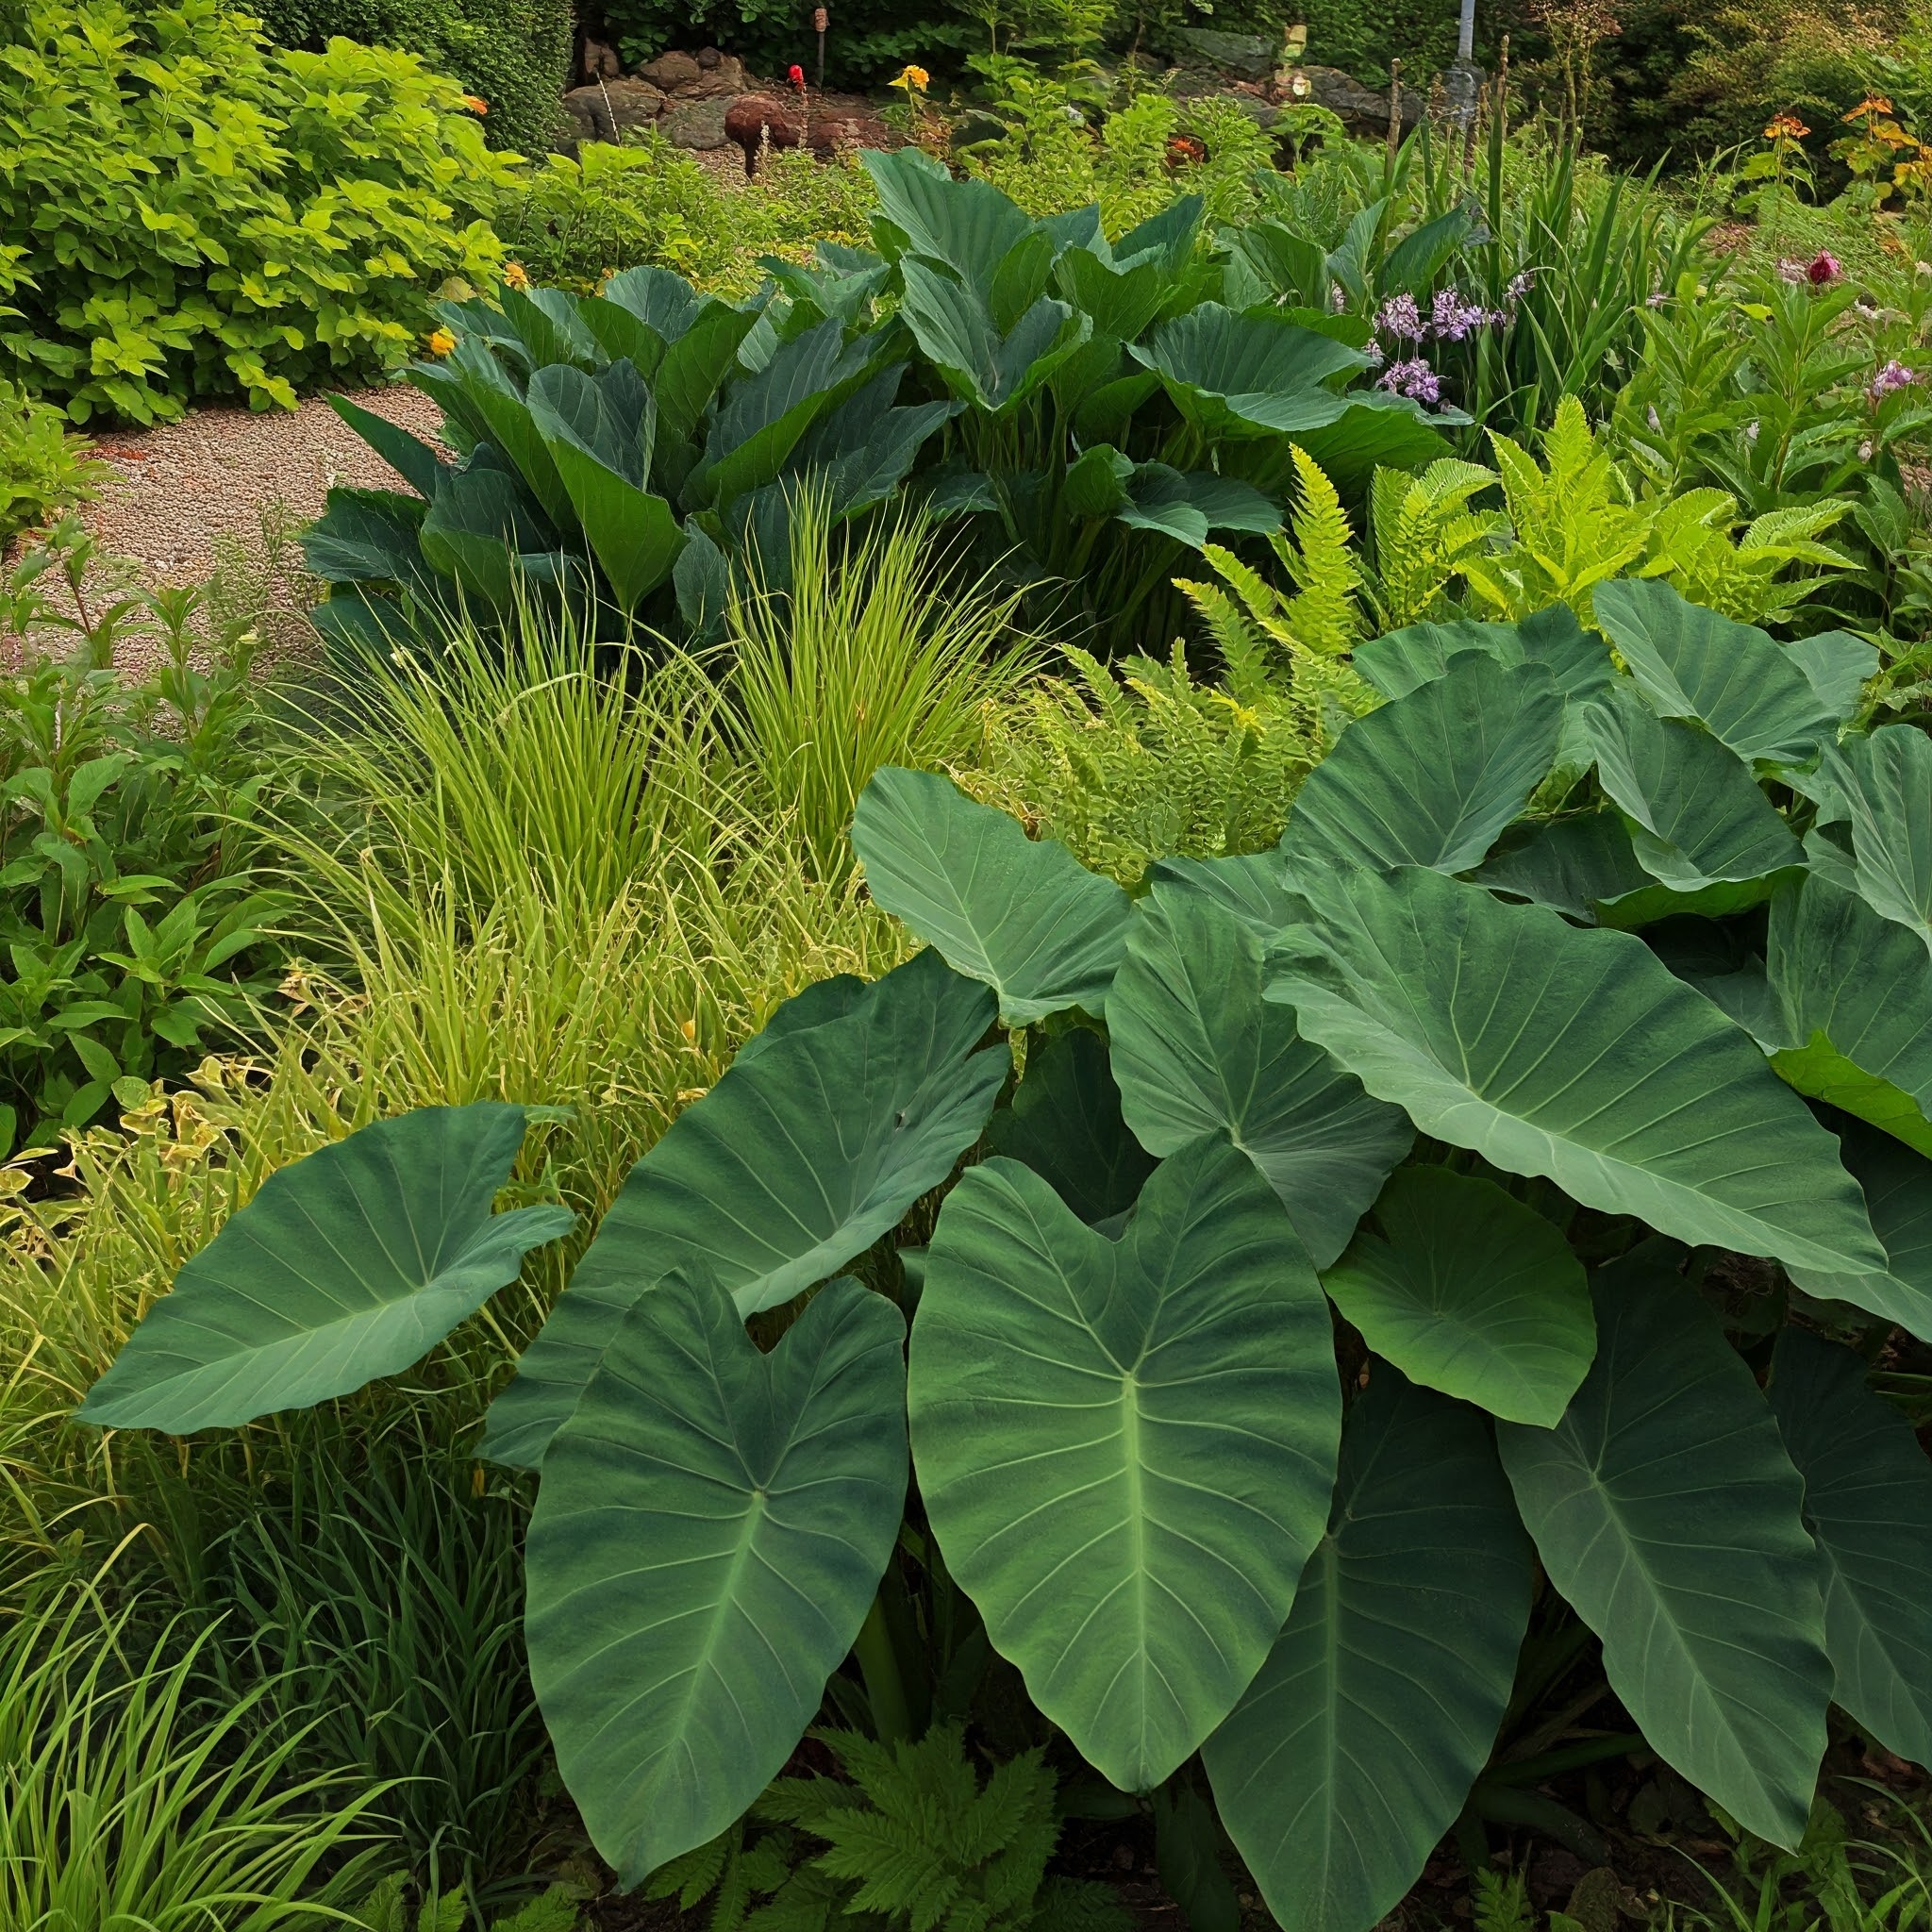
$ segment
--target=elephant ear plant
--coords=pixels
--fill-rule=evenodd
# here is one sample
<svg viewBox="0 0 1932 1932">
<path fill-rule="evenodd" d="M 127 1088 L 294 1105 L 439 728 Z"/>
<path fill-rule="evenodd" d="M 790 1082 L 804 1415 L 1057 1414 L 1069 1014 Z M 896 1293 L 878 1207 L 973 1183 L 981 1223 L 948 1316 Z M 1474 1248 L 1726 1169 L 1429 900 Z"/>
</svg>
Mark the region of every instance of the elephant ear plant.
<svg viewBox="0 0 1932 1932">
<path fill-rule="evenodd" d="M 916 150 L 865 157 L 878 188 L 877 254 L 828 247 L 813 268 L 772 261 L 773 282 L 753 301 L 730 306 L 656 268 L 625 270 L 591 297 L 518 289 L 439 309 L 448 354 L 411 366 L 408 379 L 441 402 L 457 462 L 343 398 L 335 405 L 414 492 L 338 489 L 304 541 L 309 568 L 332 587 L 317 620 L 333 639 L 372 644 L 463 602 L 475 615 L 506 614 L 529 594 L 564 597 L 593 614 L 598 634 L 677 614 L 701 631 L 723 610 L 733 571 L 783 572 L 791 504 L 810 488 L 836 519 L 858 516 L 909 487 L 945 513 L 973 519 L 1019 581 L 1058 586 L 1057 617 L 1078 616 L 1108 643 L 1148 634 L 1148 597 L 1170 597 L 1174 560 L 1216 533 L 1274 531 L 1293 478 L 1291 437 L 1344 484 L 1365 488 L 1375 464 L 1407 467 L 1447 448 L 1415 402 L 1363 386 L 1366 325 L 1323 312 L 1226 306 L 1221 268 L 1201 248 L 1202 203 L 1190 197 L 1110 244 L 1094 208 L 1036 222 L 988 182 L 957 180 Z"/>
<path fill-rule="evenodd" d="M 1421 626 L 1361 648 L 1357 668 L 1390 693 L 1305 781 L 1277 851 L 1159 866 L 1139 900 L 934 775 L 883 771 L 862 796 L 852 835 L 873 893 L 928 944 L 874 984 L 833 978 L 793 998 L 637 1166 L 487 1423 L 484 1454 L 540 1474 L 527 1553 L 530 1668 L 565 1781 L 627 1885 L 728 1827 L 779 1771 L 824 1702 L 889 1736 L 957 1711 L 962 1628 L 1009 1660 L 1071 1750 L 1165 1818 L 1201 1809 L 1197 1762 L 1225 1829 L 1289 1932 L 1367 1932 L 1459 1821 L 1523 1816 L 1547 1769 L 1649 1747 L 1753 1833 L 1792 1846 L 1803 1832 L 1834 1702 L 1866 1738 L 1922 1763 L 1932 1757 L 1932 1467 L 1872 1374 L 1932 1341 L 1932 743 L 1910 730 L 1848 731 L 1869 647 L 1839 635 L 1790 646 L 1636 583 L 1598 591 L 1609 645 L 1561 609 L 1525 625 Z M 482 1105 L 384 1121 L 281 1172 L 184 1271 L 83 1405 L 84 1421 L 185 1432 L 327 1397 L 404 1367 L 563 1227 L 558 1209 L 487 1213 L 517 1148 L 519 1111 Z M 1639 1728 L 1529 1758 L 1498 1751 L 1499 1730 L 1538 1689 L 1532 1617 L 1600 1644 L 1602 1674 Z M 932 1581 L 924 1649 L 905 1633 L 911 1572 Z"/>
</svg>

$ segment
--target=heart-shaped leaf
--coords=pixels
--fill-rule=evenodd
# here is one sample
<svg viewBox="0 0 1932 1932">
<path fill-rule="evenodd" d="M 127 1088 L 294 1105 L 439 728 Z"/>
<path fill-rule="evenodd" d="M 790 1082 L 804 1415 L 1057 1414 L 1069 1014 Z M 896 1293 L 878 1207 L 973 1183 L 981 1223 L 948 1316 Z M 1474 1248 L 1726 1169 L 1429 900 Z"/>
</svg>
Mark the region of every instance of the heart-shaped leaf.
<svg viewBox="0 0 1932 1932">
<path fill-rule="evenodd" d="M 563 1777 L 597 1847 L 627 1888 L 731 1825 L 783 1767 L 859 1630 L 897 1537 L 907 1481 L 902 1317 L 890 1302 L 844 1276 L 824 1288 L 769 1355 L 759 1353 L 723 1288 L 678 1274 L 641 1299 L 623 1321 L 547 1456 L 528 1534 L 526 1629 L 532 1678 Z"/>
<path fill-rule="evenodd" d="M 1546 1427 L 1557 1423 L 1589 1367 L 1596 1342 L 1586 1275 L 1558 1227 L 1491 1182 L 1435 1166 L 1399 1168 L 1374 1205 L 1374 1232 L 1364 1228 L 1323 1282 L 1332 1300 L 1375 1353 L 1395 1363 L 1410 1379 L 1475 1404 L 1507 1420 Z"/>
<path fill-rule="evenodd" d="M 180 1272 L 171 1292 L 153 1307 L 76 1412 L 77 1420 L 103 1426 L 153 1427 L 178 1435 L 322 1402 L 408 1368 L 517 1275 L 526 1252 L 568 1233 L 575 1217 L 560 1206 L 534 1206 L 492 1216 L 492 1199 L 508 1179 L 525 1128 L 523 1108 L 481 1101 L 459 1108 L 431 1108 L 376 1122 L 277 1171 Z"/>
<path fill-rule="evenodd" d="M 1599 1274 L 1595 1289 L 1598 1355 L 1568 1414 L 1554 1430 L 1499 1424 L 1498 1444 L 1524 1519 L 1552 1582 L 1602 1640 L 1606 1675 L 1655 1750 L 1752 1832 L 1790 1848 L 1803 1837 L 1824 1746 L 1831 1682 L 1812 1543 L 1799 1515 L 1804 1491 L 1752 1374 L 1695 1290 L 1649 1247 Z"/>
<path fill-rule="evenodd" d="M 1333 1519 L 1303 1574 L 1288 1622 L 1259 1674 L 1203 1752 L 1220 1813 L 1284 1932 L 1363 1932 L 1396 1906 L 1462 1807 L 1472 1782 L 1490 1757 L 1511 1688 L 1530 1607 L 1530 1552 L 1481 1418 L 1378 1365 L 1346 1418 Z"/>
<path fill-rule="evenodd" d="M 966 798 L 948 778 L 887 767 L 876 774 L 860 795 L 851 838 L 874 900 L 940 952 L 954 970 L 993 987 L 1004 1023 L 1020 1026 L 1074 1006 L 1101 1012 L 1124 941 L 1131 906 L 1121 887 L 1085 870 L 1066 848 L 1051 841 L 1030 841 L 1016 819 Z"/>
<path fill-rule="evenodd" d="M 1107 1041 L 1086 1026 L 1076 1026 L 1052 1036 L 1028 1057 L 1025 1074 L 1010 1106 L 996 1111 L 987 1132 L 987 1151 L 1015 1158 L 1046 1179 L 1081 1220 L 1091 1225 L 1129 1210 L 1157 1162 L 1129 1131 L 1124 1119 L 1121 1096 L 1109 1066 Z"/>
<path fill-rule="evenodd" d="M 1820 1299 L 1844 1301 L 1900 1324 L 1923 1341 L 1932 1342 L 1932 1164 L 1893 1137 L 1857 1120 L 1848 1123 L 1840 1140 L 1841 1160 L 1861 1186 L 1874 1230 L 1890 1258 L 1885 1274 L 1834 1274 L 1793 1268 L 1791 1277 L 1804 1291 Z"/>
<path fill-rule="evenodd" d="M 944 1181 L 982 1131 L 1010 1064 L 1004 1045 L 974 1052 L 994 1015 L 987 991 L 948 972 L 937 954 L 924 953 L 875 983 L 842 1016 L 820 1017 L 844 999 L 810 1006 L 812 1024 L 790 1027 L 739 1062 L 638 1162 L 512 1381 L 491 1406 L 480 1453 L 501 1462 L 532 1467 L 576 1400 L 628 1307 L 672 1272 L 708 1269 L 734 1296 L 741 1316 L 784 1303 L 844 1267 L 897 1224 L 921 1195 Z"/>
<path fill-rule="evenodd" d="M 1932 738 L 1911 725 L 1891 724 L 1824 757 L 1824 775 L 1838 808 L 1849 822 L 1857 890 L 1871 907 L 1883 917 L 1909 927 L 1932 947 Z"/>
<path fill-rule="evenodd" d="M 1108 1007 L 1112 1057 L 1126 1119 L 1140 1142 L 1156 1155 L 1171 1155 L 1206 1133 L 1224 1137 L 1249 1158 L 1275 1191 L 1318 1269 L 1335 1260 L 1391 1171 L 1412 1145 L 1413 1133 L 1400 1109 L 1368 1097 L 1360 1084 L 1298 1034 L 1291 1012 L 1262 999 L 1262 941 L 1233 914 L 1188 888 L 1158 882 L 1136 913 Z"/>
<path fill-rule="evenodd" d="M 1870 1389 L 1867 1366 L 1859 1355 L 1793 1324 L 1779 1332 L 1768 1396 L 1785 1448 L 1804 1479 L 1804 1513 L 1824 1562 L 1824 1598 L 1826 1648 L 1835 1672 L 1834 1700 L 1886 1748 L 1923 1766 L 1932 1763 L 1932 1467 L 1906 1418 Z"/>
<path fill-rule="evenodd" d="M 1629 934 L 1575 927 L 1544 907 L 1504 904 L 1480 888 L 1414 867 L 1387 876 L 1358 870 L 1303 879 L 1311 922 L 1281 936 L 1267 995 L 1293 1006 L 1300 1029 L 1380 1098 L 1403 1107 L 1421 1130 L 1476 1152 L 1506 1172 L 1550 1176 L 1575 1200 L 1607 1212 L 1630 1214 L 1669 1235 L 1834 1272 L 1871 1272 L 1886 1265 L 1856 1186 L 1839 1163 L 1834 1141 L 1771 1072 L 1753 1041 Z"/>
<path fill-rule="evenodd" d="M 1455 660 L 1445 674 L 1353 724 L 1305 781 L 1296 797 L 1280 848 L 1291 870 L 1306 861 L 1389 868 L 1417 864 L 1457 874 L 1480 863 L 1504 829 L 1520 815 L 1555 759 L 1564 709 L 1551 679 L 1540 668 L 1506 666 L 1474 652 Z"/>
<path fill-rule="evenodd" d="M 1306 1558 L 1326 1524 L 1341 1407 L 1327 1314 L 1312 1272 L 1274 1194 L 1240 1155 L 1202 1141 L 1157 1169 L 1118 1241 L 1085 1226 L 1038 1174 L 1002 1158 L 968 1170 L 939 1214 L 913 1333 L 908 1399 L 919 1489 L 950 1573 L 981 1609 L 992 1645 L 1020 1667 L 1034 1701 L 1104 1775 L 1127 1791 L 1153 1788 L 1187 1758 L 1231 1708 L 1274 1642 Z"/>
</svg>

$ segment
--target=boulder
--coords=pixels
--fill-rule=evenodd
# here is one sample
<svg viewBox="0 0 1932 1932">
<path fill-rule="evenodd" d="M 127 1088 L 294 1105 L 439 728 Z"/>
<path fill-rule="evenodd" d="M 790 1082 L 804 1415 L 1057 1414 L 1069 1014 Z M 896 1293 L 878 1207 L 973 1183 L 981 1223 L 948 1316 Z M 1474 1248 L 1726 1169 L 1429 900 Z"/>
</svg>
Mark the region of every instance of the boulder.
<svg viewBox="0 0 1932 1932">
<path fill-rule="evenodd" d="M 592 83 L 565 93 L 562 104 L 569 122 L 570 132 L 579 141 L 620 142 L 630 132 L 657 125 L 665 106 L 665 96 L 658 89 L 642 80 L 621 78 Z"/>
<path fill-rule="evenodd" d="M 1179 28 L 1174 33 L 1184 51 L 1205 62 L 1245 78 L 1258 80 L 1271 75 L 1281 57 L 1281 42 L 1268 37 L 1235 34 L 1215 29 Z"/>
<path fill-rule="evenodd" d="M 687 99 L 674 101 L 659 125 L 664 135 L 673 144 L 693 151 L 709 151 L 724 146 L 727 138 L 725 124 L 729 102 L 723 96 L 707 99 Z"/>
<path fill-rule="evenodd" d="M 688 53 L 673 50 L 660 55 L 639 70 L 639 77 L 668 94 L 697 82 L 702 72 L 696 60 Z"/>
<path fill-rule="evenodd" d="M 583 43 L 579 65 L 581 79 L 586 85 L 600 79 L 608 81 L 620 78 L 622 75 L 621 60 L 615 49 L 608 43 L 588 37 Z"/>
<path fill-rule="evenodd" d="M 747 79 L 742 61 L 735 56 L 722 56 L 709 67 L 702 66 L 697 80 L 677 89 L 679 99 L 701 99 L 737 96 L 747 92 Z"/>
<path fill-rule="evenodd" d="M 1351 133 L 1369 137 L 1386 132 L 1390 116 L 1390 91 L 1372 89 L 1338 68 L 1307 65 L 1299 70 L 1308 79 L 1312 91 L 1309 98 L 1338 114 Z M 1406 87 L 1401 90 L 1400 115 L 1405 130 L 1419 124 L 1426 104 L 1422 92 Z"/>
</svg>

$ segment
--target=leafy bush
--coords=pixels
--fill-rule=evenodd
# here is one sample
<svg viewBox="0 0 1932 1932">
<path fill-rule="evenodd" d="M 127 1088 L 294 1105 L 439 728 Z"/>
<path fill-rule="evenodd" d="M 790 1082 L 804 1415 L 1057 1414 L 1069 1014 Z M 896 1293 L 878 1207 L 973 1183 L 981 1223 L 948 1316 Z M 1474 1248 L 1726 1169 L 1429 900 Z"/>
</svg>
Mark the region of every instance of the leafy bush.
<svg viewBox="0 0 1932 1932">
<path fill-rule="evenodd" d="M 218 1038 L 249 1025 L 252 998 L 274 986 L 278 948 L 266 930 L 280 901 L 258 880 L 259 795 L 267 774 L 257 743 L 261 719 L 250 686 L 253 634 L 205 630 L 199 594 L 178 591 L 119 599 L 92 612 L 77 590 L 92 559 L 91 546 L 68 525 L 11 574 L 0 616 L 24 659 L 0 684 L 0 936 L 13 965 L 0 995 L 0 1143 L 46 1146 L 113 1108 L 145 1101 L 151 1080 L 177 1076 Z M 136 612 L 162 649 L 158 668 L 138 680 L 114 668 L 114 647 L 140 634 Z M 50 654 L 44 641 L 64 632 L 77 640 L 73 656 Z M 46 588 L 64 575 L 73 613 Z"/>
<path fill-rule="evenodd" d="M 488 222 L 510 179 L 455 88 L 406 56 L 335 42 L 325 54 L 269 52 L 248 18 L 212 1 L 13 1 L 0 12 L 0 125 L 12 130 L 0 144 L 0 262 L 13 258 L 12 316 L 0 315 L 0 337 L 28 391 L 62 401 L 76 423 L 102 413 L 142 423 L 178 415 L 192 399 L 241 393 L 256 408 L 294 405 L 296 388 L 325 376 L 362 381 L 419 343 L 430 299 L 449 275 L 493 281 L 503 256 Z"/>
<path fill-rule="evenodd" d="M 570 82 L 575 31 L 568 0 L 264 0 L 258 10 L 267 37 L 277 46 L 318 52 L 338 38 L 417 55 L 431 71 L 454 77 L 461 87 L 488 104 L 483 128 L 489 146 L 541 156 L 559 133 L 561 94 Z"/>
<path fill-rule="evenodd" d="M 25 395 L 16 385 L 0 382 L 0 548 L 23 529 L 42 523 L 50 514 L 89 496 L 105 467 L 88 458 L 89 443 L 72 435 L 62 411 Z"/>
<path fill-rule="evenodd" d="M 1483 1777 L 1539 1587 L 1597 1637 L 1607 1677 L 1656 1754 L 1754 1834 L 1800 1841 L 1835 1700 L 1865 1737 L 1924 1763 L 1932 1750 L 1932 1472 L 1906 1420 L 1871 1391 L 1868 1357 L 1922 1364 L 1932 1306 L 1919 1218 L 1932 1176 L 1932 909 L 1916 841 L 1932 805 L 1932 746 L 1915 730 L 1849 728 L 1874 652 L 1842 633 L 1787 646 L 1643 582 L 1596 590 L 1597 637 L 1561 607 L 1519 625 L 1416 626 L 1358 647 L 1354 668 L 1385 697 L 1303 781 L 1274 853 L 1165 863 L 1139 900 L 932 774 L 880 773 L 852 833 L 870 892 L 930 947 L 879 981 L 827 980 L 791 1001 L 639 1164 L 487 1422 L 483 1454 L 541 1474 L 527 1548 L 530 1667 L 564 1776 L 598 1845 L 632 1882 L 724 1831 L 786 1763 L 835 1671 L 840 1703 L 911 1729 L 951 1675 L 968 1602 L 1046 1719 L 1115 1787 L 1152 1790 L 1201 1750 L 1222 1820 L 1284 1927 L 1371 1926 L 1400 1898 Z M 525 1131 L 521 1108 L 483 1104 L 387 1120 L 275 1176 L 161 1301 L 86 1401 L 81 1421 L 179 1435 L 336 1396 L 405 1367 L 561 1229 L 553 1208 L 490 1209 Z M 325 1274 L 297 1288 L 284 1257 L 322 1221 L 344 1231 Z M 914 1574 L 931 1594 L 931 1650 L 892 1636 Z"/>
<path fill-rule="evenodd" d="M 608 635 L 675 600 L 686 622 L 711 635 L 750 554 L 782 561 L 791 507 L 808 482 L 838 520 L 887 502 L 916 469 L 931 476 L 935 508 L 962 516 L 1052 619 L 1091 627 L 1108 649 L 1129 645 L 1167 620 L 1174 559 L 1218 529 L 1274 529 L 1297 444 L 1324 462 L 1343 486 L 1364 487 L 1375 463 L 1406 463 L 1441 451 L 1440 437 L 1412 400 L 1344 386 L 1367 368 L 1358 325 L 1323 314 L 1224 307 L 1218 268 L 1196 251 L 1202 204 L 1190 196 L 1109 245 L 1093 212 L 1035 222 L 987 182 L 958 182 L 916 149 L 865 157 L 879 193 L 874 255 L 828 247 L 815 269 L 774 265 L 783 294 L 731 307 L 655 268 L 625 271 L 592 298 L 542 290 L 442 308 L 449 355 L 410 367 L 410 379 L 442 403 L 461 467 L 349 405 L 337 405 L 419 493 L 338 491 L 306 541 L 310 567 L 334 587 L 317 620 L 335 638 L 381 645 L 460 598 L 502 617 L 524 596 L 549 593 L 588 606 L 587 626 Z"/>
</svg>

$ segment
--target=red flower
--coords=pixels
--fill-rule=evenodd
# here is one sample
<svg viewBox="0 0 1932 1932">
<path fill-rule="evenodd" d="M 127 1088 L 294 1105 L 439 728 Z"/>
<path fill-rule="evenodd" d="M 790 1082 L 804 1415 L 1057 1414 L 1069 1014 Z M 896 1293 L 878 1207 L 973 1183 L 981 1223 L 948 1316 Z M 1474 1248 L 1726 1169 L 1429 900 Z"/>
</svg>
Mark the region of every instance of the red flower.
<svg viewBox="0 0 1932 1932">
<path fill-rule="evenodd" d="M 794 63 L 789 68 L 788 76 L 791 84 L 793 88 L 802 92 L 806 85 L 806 76 L 802 66 Z"/>
<path fill-rule="evenodd" d="M 1828 251 L 1821 251 L 1806 268 L 1805 272 L 1809 281 L 1815 286 L 1826 286 L 1840 278 L 1842 272 L 1840 264 Z"/>
</svg>

